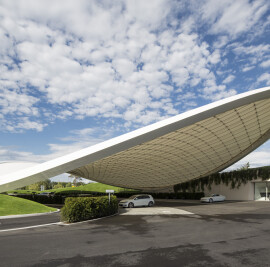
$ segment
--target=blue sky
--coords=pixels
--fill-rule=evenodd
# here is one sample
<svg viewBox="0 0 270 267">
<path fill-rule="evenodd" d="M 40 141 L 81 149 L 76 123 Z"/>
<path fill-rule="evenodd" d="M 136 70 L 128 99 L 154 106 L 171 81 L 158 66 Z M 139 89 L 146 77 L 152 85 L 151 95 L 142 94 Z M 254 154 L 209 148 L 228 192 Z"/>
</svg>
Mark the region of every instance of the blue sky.
<svg viewBox="0 0 270 267">
<path fill-rule="evenodd" d="M 265 0 L 184 1 L 142 0 L 120 1 L 70 1 L 32 0 L 22 1 L 9 0 L 0 2 L 0 33 L 1 37 L 0 52 L 0 161 L 19 161 L 42 162 L 97 143 L 163 119 L 223 98 L 270 85 L 270 14 L 269 1 Z M 270 141 L 241 161 L 238 165 L 249 161 L 251 166 L 270 165 Z"/>
</svg>

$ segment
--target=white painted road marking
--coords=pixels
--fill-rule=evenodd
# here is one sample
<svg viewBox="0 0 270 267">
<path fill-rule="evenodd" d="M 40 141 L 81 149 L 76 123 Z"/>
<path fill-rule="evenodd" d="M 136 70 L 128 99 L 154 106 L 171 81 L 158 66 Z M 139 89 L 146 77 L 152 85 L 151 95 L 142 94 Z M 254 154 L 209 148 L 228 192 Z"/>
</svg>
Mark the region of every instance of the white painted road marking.
<svg viewBox="0 0 270 267">
<path fill-rule="evenodd" d="M 166 214 L 173 215 L 193 215 L 195 214 L 181 209 L 175 208 L 166 207 L 166 211 L 164 208 L 165 207 L 145 207 L 143 208 L 132 208 L 120 209 L 119 211 L 120 215 L 162 215 Z"/>
<path fill-rule="evenodd" d="M 47 226 L 54 225 L 59 225 L 63 224 L 64 226 L 64 223 L 60 222 L 55 222 L 57 223 L 53 223 L 38 225 L 31 226 L 16 228 L 8 229 L 0 230 L 0 232 L 6 232 L 11 231 L 22 230 L 36 228 Z"/>
</svg>

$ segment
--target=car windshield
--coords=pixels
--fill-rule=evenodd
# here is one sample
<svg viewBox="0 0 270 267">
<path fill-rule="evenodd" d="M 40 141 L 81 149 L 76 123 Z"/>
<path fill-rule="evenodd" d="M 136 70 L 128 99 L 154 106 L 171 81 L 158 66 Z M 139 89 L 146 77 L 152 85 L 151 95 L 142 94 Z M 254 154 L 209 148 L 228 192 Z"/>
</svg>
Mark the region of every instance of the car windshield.
<svg viewBox="0 0 270 267">
<path fill-rule="evenodd" d="M 129 199 L 133 199 L 137 196 L 135 195 L 131 196 L 130 195 Z"/>
</svg>

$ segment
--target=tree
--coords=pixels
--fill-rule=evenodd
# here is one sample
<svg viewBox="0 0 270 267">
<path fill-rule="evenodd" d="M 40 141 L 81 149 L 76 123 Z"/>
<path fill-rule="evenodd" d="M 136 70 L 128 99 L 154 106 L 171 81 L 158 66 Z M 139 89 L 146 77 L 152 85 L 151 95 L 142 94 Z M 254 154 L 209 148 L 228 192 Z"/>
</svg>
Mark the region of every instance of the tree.
<svg viewBox="0 0 270 267">
<path fill-rule="evenodd" d="M 247 163 L 238 168 L 237 170 L 247 170 L 250 166 L 249 162 L 247 162 Z"/>
<path fill-rule="evenodd" d="M 44 187 L 44 190 L 51 189 L 53 188 L 53 185 L 50 179 L 46 179 L 46 180 L 38 182 L 34 184 L 29 185 L 28 188 L 29 190 L 33 190 L 38 191 L 41 189 L 41 185 L 45 186 Z"/>
<path fill-rule="evenodd" d="M 38 183 L 34 183 L 36 184 L 32 184 L 28 186 L 29 190 L 39 191 L 40 189 L 40 184 Z"/>
<path fill-rule="evenodd" d="M 68 177 L 70 178 L 74 178 L 73 181 L 74 186 L 76 187 L 77 186 L 80 181 L 81 183 L 82 178 L 78 176 L 70 174 Z"/>
<path fill-rule="evenodd" d="M 66 184 L 67 183 L 63 183 L 59 182 L 55 185 L 54 186 L 53 188 L 55 189 L 64 188 Z"/>
</svg>

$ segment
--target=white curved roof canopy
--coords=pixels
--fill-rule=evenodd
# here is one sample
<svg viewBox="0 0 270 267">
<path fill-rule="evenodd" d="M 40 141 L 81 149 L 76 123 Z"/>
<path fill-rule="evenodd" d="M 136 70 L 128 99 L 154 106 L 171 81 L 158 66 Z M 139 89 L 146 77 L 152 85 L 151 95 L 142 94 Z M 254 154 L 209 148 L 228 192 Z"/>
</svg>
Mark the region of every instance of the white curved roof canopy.
<svg viewBox="0 0 270 267">
<path fill-rule="evenodd" d="M 126 134 L 76 152 L 38 165 L 30 168 L 0 177 L 0 192 L 17 188 L 58 175 L 65 172 L 107 184 L 125 187 L 143 189 L 158 188 L 170 186 L 183 182 L 205 176 L 215 172 L 223 170 L 248 154 L 269 139 L 270 135 L 270 86 L 241 94 L 195 109 Z"/>
</svg>

